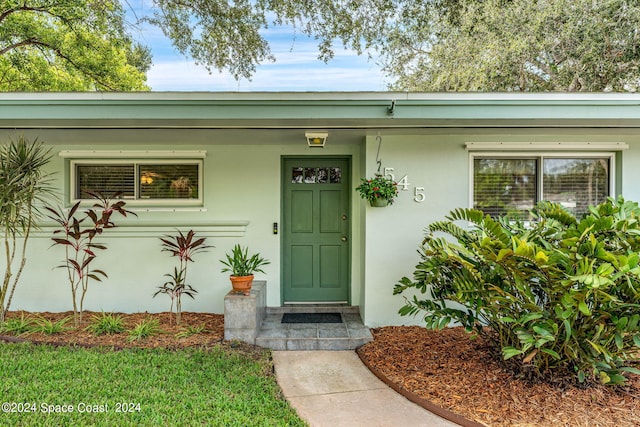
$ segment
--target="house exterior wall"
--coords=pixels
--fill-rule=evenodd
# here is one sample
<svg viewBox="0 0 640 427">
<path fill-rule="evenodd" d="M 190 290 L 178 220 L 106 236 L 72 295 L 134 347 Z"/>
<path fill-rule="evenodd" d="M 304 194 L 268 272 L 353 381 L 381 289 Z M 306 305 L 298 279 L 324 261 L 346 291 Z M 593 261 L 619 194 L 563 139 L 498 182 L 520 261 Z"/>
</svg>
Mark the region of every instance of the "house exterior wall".
<svg viewBox="0 0 640 427">
<path fill-rule="evenodd" d="M 411 275 L 419 259 L 417 251 L 427 225 L 444 217 L 451 209 L 470 206 L 470 153 L 465 147 L 466 142 L 507 142 L 535 148 L 535 144 L 621 142 L 629 146 L 616 154 L 616 194 L 640 201 L 640 99 L 610 95 L 581 98 L 571 104 L 558 95 L 520 99 L 517 95 L 445 95 L 443 99 L 422 95 L 404 94 L 406 98 L 397 104 L 394 116 L 388 112 L 389 100 L 399 94 L 374 95 L 369 103 L 369 94 L 329 96 L 303 94 L 284 101 L 260 94 L 235 102 L 236 94 L 226 94 L 212 100 L 209 94 L 185 95 L 186 100 L 173 101 L 173 95 L 157 94 L 131 96 L 137 104 L 113 95 L 116 102 L 103 105 L 103 99 L 84 99 L 88 95 L 68 95 L 52 107 L 47 99 L 55 93 L 14 109 L 11 99 L 0 100 L 0 141 L 20 134 L 45 141 L 55 156 L 49 168 L 56 173 L 55 184 L 61 191 L 62 202 L 68 207 L 68 160 L 57 155 L 64 150 L 109 150 L 113 151 L 204 150 L 203 207 L 178 209 L 136 209 L 138 218 L 114 218 L 118 229 L 108 230 L 98 241 L 108 243 L 109 249 L 100 253 L 94 264 L 110 275 L 103 283 L 92 282 L 85 303 L 86 310 L 166 312 L 170 303 L 166 295 L 152 296 L 176 262 L 161 250 L 160 235 L 194 229 L 214 246 L 189 266 L 189 282 L 199 291 L 194 300 L 185 297 L 182 310 L 222 313 L 224 296 L 231 288 L 218 260 L 238 242 L 272 261 L 257 278 L 267 280 L 267 306 L 281 306 L 281 234 L 273 235 L 273 222 L 281 223 L 281 161 L 283 156 L 350 156 L 352 161 L 351 228 L 351 304 L 359 306 L 366 325 L 421 324 L 420 319 L 398 316 L 404 297 L 392 295 L 394 284 L 402 277 Z M 12 309 L 60 311 L 71 310 L 70 290 L 63 269 L 54 268 L 63 260 L 63 248 L 50 246 L 53 229 L 47 222 L 29 243 L 28 261 L 12 304 Z M 378 134 L 382 139 L 380 154 L 383 168 L 392 168 L 397 181 L 406 175 L 408 184 L 391 207 L 371 208 L 354 191 L 360 180 L 377 172 Z M 304 140 L 304 129 L 326 129 L 330 135 L 326 148 L 308 148 Z M 425 201 L 415 201 L 417 186 Z M 26 127 L 12 125 L 16 119 Z M 83 98 L 76 106 L 74 96 Z"/>
<path fill-rule="evenodd" d="M 465 147 L 466 142 L 489 142 L 502 141 L 522 143 L 571 142 L 623 142 L 629 144 L 629 148 L 618 153 L 616 192 L 631 200 L 640 200 L 640 135 L 635 130 L 533 129 L 508 130 L 498 129 L 438 129 L 417 134 L 383 134 L 381 150 L 382 169 L 392 167 L 397 181 L 407 174 L 410 185 L 407 191 L 401 191 L 397 200 L 392 206 L 384 208 L 361 207 L 365 210 L 363 243 L 365 255 L 363 273 L 365 285 L 362 308 L 365 324 L 372 326 L 400 324 L 421 324 L 421 318 L 401 317 L 397 313 L 404 302 L 403 296 L 392 296 L 393 285 L 403 276 L 411 277 L 419 258 L 417 250 L 424 236 L 424 229 L 432 222 L 444 219 L 450 210 L 459 207 L 470 207 L 470 163 L 469 152 Z M 377 171 L 376 156 L 378 145 L 375 135 L 369 135 L 366 142 L 365 176 L 371 176 Z M 414 201 L 415 187 L 424 187 L 425 200 L 420 203 Z"/>
<path fill-rule="evenodd" d="M 133 130 L 77 130 L 71 131 L 42 129 L 20 132 L 30 138 L 37 137 L 51 147 L 54 156 L 49 169 L 56 173 L 54 185 L 62 191 L 68 188 L 68 161 L 58 156 L 59 151 L 72 150 L 205 150 L 203 187 L 205 204 L 202 208 L 152 209 L 147 210 L 129 206 L 139 216 L 124 218 L 113 216 L 117 229 L 107 230 L 97 241 L 108 244 L 108 249 L 99 253 L 93 266 L 107 271 L 108 279 L 91 283 L 84 308 L 92 311 L 149 312 L 168 311 L 170 302 L 166 295 L 151 296 L 165 280 L 163 275 L 172 271 L 177 260 L 161 250 L 160 237 L 164 234 L 175 234 L 175 228 L 185 232 L 192 228 L 200 235 L 208 237 L 207 243 L 216 246 L 205 253 L 198 254 L 188 268 L 189 283 L 199 291 L 194 300 L 183 297 L 183 311 L 223 313 L 223 297 L 230 289 L 228 274 L 219 272 L 222 266 L 219 261 L 237 243 L 249 247 L 250 252 L 259 252 L 271 262 L 256 278 L 267 281 L 267 306 L 280 306 L 280 234 L 273 235 L 273 222 L 281 222 L 280 168 L 282 156 L 300 155 L 349 156 L 353 158 L 352 175 L 359 176 L 359 145 L 341 144 L 336 141 L 323 149 L 307 147 L 302 131 L 297 140 L 265 145 L 244 139 L 240 130 L 232 141 L 212 141 L 207 132 L 184 130 L 163 130 L 159 140 L 157 131 Z M 50 221 L 29 241 L 28 262 L 13 300 L 11 308 L 35 311 L 65 311 L 71 309 L 71 297 L 64 270 L 57 268 L 65 255 L 62 247 L 51 247 L 52 230 Z M 353 261 L 351 302 L 354 306 L 361 303 L 361 271 L 358 263 Z M 352 226 L 352 258 L 360 259 L 360 216 L 354 215 Z M 360 198 L 351 199 L 353 213 L 359 210 Z M 62 198 L 68 203 L 69 195 L 63 193 Z M 237 226 L 237 222 L 245 222 L 247 226 Z"/>
</svg>

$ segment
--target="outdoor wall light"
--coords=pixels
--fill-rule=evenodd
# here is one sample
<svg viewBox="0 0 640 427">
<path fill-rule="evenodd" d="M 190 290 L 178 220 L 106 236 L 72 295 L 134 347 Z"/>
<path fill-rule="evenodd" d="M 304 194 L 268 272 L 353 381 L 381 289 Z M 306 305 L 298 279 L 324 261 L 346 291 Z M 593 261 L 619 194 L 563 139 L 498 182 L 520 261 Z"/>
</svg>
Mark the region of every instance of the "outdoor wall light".
<svg viewBox="0 0 640 427">
<path fill-rule="evenodd" d="M 328 132 L 324 131 L 309 131 L 304 133 L 309 147 L 324 147 L 328 136 Z"/>
</svg>

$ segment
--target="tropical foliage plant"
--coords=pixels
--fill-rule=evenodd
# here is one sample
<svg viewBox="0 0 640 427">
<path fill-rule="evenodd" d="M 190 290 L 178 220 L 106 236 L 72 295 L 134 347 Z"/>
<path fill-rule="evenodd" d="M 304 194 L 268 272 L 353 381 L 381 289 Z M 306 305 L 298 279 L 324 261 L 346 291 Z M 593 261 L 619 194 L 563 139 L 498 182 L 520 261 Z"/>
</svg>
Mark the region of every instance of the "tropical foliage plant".
<svg viewBox="0 0 640 427">
<path fill-rule="evenodd" d="M 0 233 L 5 251 L 5 269 L 0 290 L 0 323 L 4 320 L 11 303 L 13 295 L 27 260 L 26 252 L 31 230 L 35 227 L 37 219 L 41 217 L 38 206 L 54 195 L 54 190 L 50 187 L 51 175 L 44 170 L 51 158 L 50 151 L 38 140 L 31 141 L 21 136 L 0 147 Z"/>
<path fill-rule="evenodd" d="M 128 341 L 131 342 L 144 339 L 159 333 L 161 331 L 158 320 L 153 318 L 149 318 L 141 321 L 135 325 L 132 329 L 128 331 Z"/>
<path fill-rule="evenodd" d="M 417 290 L 429 297 L 423 299 L 418 292 L 407 299 L 400 311 L 403 316 L 423 313 L 427 327 L 437 329 L 458 321 L 468 331 L 486 336 L 492 341 L 506 363 L 521 373 L 533 377 L 569 374 L 582 383 L 593 381 L 610 384 L 621 384 L 629 372 L 640 374 L 631 362 L 638 359 L 640 343 L 640 209 L 636 202 L 610 199 L 591 209 L 580 221 L 557 204 L 542 202 L 532 212 L 534 220 L 527 224 L 483 215 L 481 211 L 470 209 L 455 209 L 445 220 L 430 224 L 420 250 L 421 258 L 412 279 L 405 277 L 394 287 L 394 295 Z"/>
<path fill-rule="evenodd" d="M 261 267 L 270 263 L 270 262 L 262 257 L 257 253 L 250 256 L 248 254 L 248 247 L 243 248 L 237 243 L 232 250 L 231 254 L 225 254 L 227 260 L 221 260 L 221 263 L 226 266 L 222 268 L 221 272 L 231 272 L 231 276 L 248 276 L 253 274 L 256 272 L 264 273 Z"/>
<path fill-rule="evenodd" d="M 16 317 L 7 319 L 1 322 L 0 323 L 0 333 L 3 333 L 17 336 L 29 334 L 33 331 L 34 323 L 33 318 L 27 315 L 22 314 L 19 318 Z"/>
<path fill-rule="evenodd" d="M 61 226 L 53 233 L 57 235 L 62 234 L 62 237 L 53 237 L 54 246 L 59 244 L 65 248 L 65 261 L 58 267 L 66 270 L 71 291 L 74 315 L 74 322 L 77 327 L 82 320 L 84 302 L 91 280 L 100 281 L 109 276 L 102 270 L 93 268 L 93 262 L 97 256 L 97 251 L 107 249 L 106 245 L 95 242 L 95 237 L 101 235 L 105 229 L 114 228 L 115 225 L 111 218 L 116 212 L 125 218 L 129 214 L 135 214 L 124 209 L 126 203 L 122 200 L 112 201 L 120 195 L 116 193 L 108 198 L 99 193 L 87 192 L 96 201 L 92 208 L 88 208 L 84 213 L 84 217 L 78 218 L 76 215 L 82 201 L 76 202 L 67 213 L 61 208 L 56 209 L 49 207 L 45 207 L 50 213 L 49 217 Z"/>
<path fill-rule="evenodd" d="M 65 317 L 59 320 L 54 321 L 47 319 L 42 316 L 37 316 L 34 322 L 36 326 L 32 327 L 34 332 L 39 332 L 43 333 L 47 335 L 59 334 L 69 329 L 66 325 L 71 319 L 71 317 Z"/>
<path fill-rule="evenodd" d="M 162 243 L 162 251 L 168 252 L 173 256 L 179 258 L 179 267 L 174 267 L 173 273 L 164 274 L 170 279 L 163 284 L 154 295 L 155 296 L 162 293 L 168 295 L 171 300 L 171 306 L 170 311 L 173 312 L 174 301 L 175 302 L 176 312 L 176 324 L 181 324 L 181 298 L 183 294 L 193 299 L 197 290 L 187 283 L 187 271 L 188 263 L 193 261 L 193 256 L 198 253 L 204 252 L 213 246 L 206 245 L 206 238 L 196 238 L 194 230 L 189 230 L 185 236 L 179 229 L 177 235 L 166 235 L 160 239 Z"/>
<path fill-rule="evenodd" d="M 121 315 L 103 312 L 99 314 L 95 314 L 91 317 L 89 326 L 86 327 L 86 330 L 96 335 L 113 334 L 117 334 L 125 331 L 125 327 L 124 320 Z"/>
<path fill-rule="evenodd" d="M 205 324 L 201 324 L 197 325 L 188 325 L 180 330 L 175 336 L 178 338 L 187 338 L 191 336 L 201 334 L 207 332 Z"/>
<path fill-rule="evenodd" d="M 367 179 L 363 178 L 360 185 L 356 189 L 360 194 L 362 198 L 372 203 L 379 199 L 387 200 L 388 204 L 392 204 L 394 202 L 394 198 L 398 195 L 397 183 L 391 179 L 380 174 L 375 174 L 374 178 Z"/>
</svg>

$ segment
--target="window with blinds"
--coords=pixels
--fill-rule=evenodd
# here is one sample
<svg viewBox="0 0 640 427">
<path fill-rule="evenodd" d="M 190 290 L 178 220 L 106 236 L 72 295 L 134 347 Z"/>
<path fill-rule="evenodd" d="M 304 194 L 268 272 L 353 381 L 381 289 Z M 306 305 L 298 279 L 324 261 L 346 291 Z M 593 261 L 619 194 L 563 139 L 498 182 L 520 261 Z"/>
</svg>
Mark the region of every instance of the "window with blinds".
<svg viewBox="0 0 640 427">
<path fill-rule="evenodd" d="M 494 217 L 507 215 L 515 219 L 529 220 L 529 212 L 539 200 L 546 200 L 558 203 L 578 217 L 587 212 L 590 205 L 596 205 L 606 200 L 610 193 L 610 166 L 613 158 L 609 155 L 584 157 L 533 155 L 529 157 L 494 156 L 477 155 L 473 159 L 473 207 Z"/>
<path fill-rule="evenodd" d="M 199 201 L 201 196 L 201 161 L 167 162 L 157 161 L 121 162 L 117 161 L 109 162 L 93 162 L 73 161 L 72 166 L 73 171 L 72 188 L 72 193 L 75 199 L 86 199 L 91 198 L 88 193 L 99 192 L 109 197 L 119 192 L 119 198 L 132 200 L 163 201 Z"/>
<path fill-rule="evenodd" d="M 121 193 L 119 197 L 126 199 L 135 199 L 135 180 L 134 165 L 110 165 L 90 164 L 86 165 L 78 164 L 76 167 L 76 184 L 75 199 L 82 199 L 90 198 L 89 193 L 94 193 L 98 192 L 106 196 L 110 197 L 117 193 Z"/>
</svg>

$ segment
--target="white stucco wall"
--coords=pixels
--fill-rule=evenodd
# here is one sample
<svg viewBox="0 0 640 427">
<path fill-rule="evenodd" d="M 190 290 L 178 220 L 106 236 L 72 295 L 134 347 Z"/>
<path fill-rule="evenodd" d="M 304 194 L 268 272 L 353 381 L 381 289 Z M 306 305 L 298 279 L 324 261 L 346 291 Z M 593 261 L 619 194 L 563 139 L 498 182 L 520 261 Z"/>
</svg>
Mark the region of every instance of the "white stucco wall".
<svg viewBox="0 0 640 427">
<path fill-rule="evenodd" d="M 25 132 L 28 137 L 37 136 L 51 146 L 55 155 L 50 167 L 57 172 L 56 187 L 66 188 L 65 160 L 56 155 L 60 150 L 207 150 L 204 162 L 204 205 L 202 211 L 180 210 L 169 212 L 165 209 L 145 211 L 136 210 L 139 217 L 123 219 L 113 216 L 116 225 L 131 224 L 132 233 L 143 234 L 148 226 L 158 222 L 170 224 L 155 235 L 147 237 L 113 237 L 108 229 L 97 241 L 108 244 L 109 249 L 98 254 L 93 267 L 105 270 L 110 277 L 101 283 L 91 283 L 85 302 L 85 309 L 94 311 L 149 312 L 167 311 L 171 300 L 165 295 L 151 296 L 165 280 L 163 275 L 172 271 L 178 260 L 161 251 L 160 234 L 174 234 L 175 227 L 185 232 L 192 228 L 198 231 L 198 224 L 209 221 L 248 221 L 242 236 L 212 228 L 207 243 L 216 247 L 198 255 L 188 268 L 189 283 L 199 291 L 194 300 L 183 297 L 183 310 L 222 313 L 224 297 L 230 288 L 228 273 L 221 273 L 220 259 L 237 243 L 249 247 L 251 252 L 259 252 L 271 262 L 256 278 L 267 280 L 267 305 L 280 307 L 280 234 L 273 235 L 273 222 L 280 222 L 281 199 L 280 178 L 281 156 L 289 155 L 353 156 L 352 174 L 356 177 L 360 175 L 358 156 L 361 147 L 333 141 L 322 149 L 307 147 L 302 131 L 295 141 L 284 140 L 280 143 L 265 144 L 243 137 L 241 130 L 233 141 L 212 140 L 205 130 L 132 131 L 86 130 L 80 131 L 40 130 Z M 48 231 L 31 238 L 27 264 L 11 306 L 11 310 L 50 311 L 66 311 L 72 308 L 69 286 L 63 269 L 56 269 L 64 257 L 62 247 L 50 247 L 52 234 Z M 353 262 L 351 304 L 359 306 L 361 293 L 360 264 Z M 354 214 L 352 224 L 352 258 L 360 259 L 360 217 Z M 359 208 L 359 199 L 352 198 L 354 212 Z"/>
<path fill-rule="evenodd" d="M 380 153 L 383 169 L 392 167 L 397 181 L 407 174 L 410 185 L 408 191 L 401 191 L 398 200 L 391 206 L 383 208 L 368 207 L 363 201 L 361 205 L 364 226 L 363 245 L 365 250 L 363 311 L 365 323 L 372 327 L 385 325 L 406 324 L 422 324 L 420 317 L 401 317 L 397 312 L 404 303 L 403 296 L 392 296 L 393 286 L 404 276 L 411 277 L 419 258 L 417 250 L 424 236 L 424 228 L 433 221 L 442 220 L 449 211 L 458 207 L 469 207 L 470 199 L 469 153 L 465 148 L 465 142 L 572 142 L 625 142 L 630 147 L 618 154 L 621 160 L 615 173 L 619 178 L 616 186 L 627 199 L 640 201 L 640 137 L 635 130 L 599 129 L 582 130 L 576 129 L 532 129 L 493 130 L 477 129 L 435 129 L 428 131 L 416 131 L 422 135 L 382 133 L 382 147 Z M 375 134 L 370 134 L 366 142 L 365 176 L 371 176 L 377 171 L 376 156 L 378 145 Z M 413 199 L 415 187 L 424 187 L 425 201 L 417 204 Z"/>
<path fill-rule="evenodd" d="M 358 185 L 360 177 L 372 176 L 376 172 L 377 130 L 358 141 L 342 141 L 330 138 L 325 149 L 309 149 L 300 135 L 294 139 L 279 139 L 269 130 L 263 130 L 265 138 L 256 139 L 256 132 L 237 131 L 231 140 L 222 140 L 207 130 L 168 129 L 160 130 L 69 130 L 42 129 L 23 132 L 28 137 L 37 136 L 53 147 L 54 154 L 61 150 L 166 150 L 170 149 L 207 150 L 204 162 L 204 211 L 140 211 L 138 217 L 123 221 L 116 217 L 116 224 L 130 223 L 134 232 L 143 234 L 148 225 L 161 221 L 168 224 L 157 236 L 137 237 L 109 237 L 109 230 L 98 240 L 109 244 L 109 249 L 100 253 L 94 264 L 108 273 L 110 277 L 101 283 L 92 283 L 85 304 L 85 309 L 129 312 L 169 310 L 169 299 L 163 295 L 151 297 L 175 264 L 175 260 L 160 251 L 160 233 L 172 233 L 176 227 L 186 232 L 204 221 L 248 221 L 246 228 L 241 234 L 208 227 L 210 251 L 199 255 L 189 267 L 189 281 L 199 292 L 194 300 L 184 298 L 182 310 L 222 313 L 224 296 L 230 288 L 226 274 L 221 273 L 219 260 L 237 242 L 259 252 L 272 262 L 258 278 L 268 280 L 267 305 L 280 306 L 280 235 L 272 235 L 272 224 L 280 221 L 280 177 L 281 157 L 287 155 L 352 155 L 353 188 Z M 417 249 L 423 237 L 423 230 L 430 222 L 442 219 L 451 209 L 469 205 L 469 154 L 463 144 L 473 141 L 547 142 L 552 141 L 587 142 L 626 142 L 630 147 L 620 154 L 618 175 L 623 180 L 617 184 L 626 198 L 640 201 L 640 137 L 635 130 L 523 129 L 434 129 L 380 130 L 382 168 L 393 168 L 397 181 L 407 174 L 410 185 L 391 207 L 371 208 L 354 191 L 352 195 L 352 234 L 351 303 L 361 307 L 365 323 L 370 326 L 421 323 L 419 319 L 402 317 L 397 314 L 404 298 L 392 295 L 394 285 L 402 276 L 411 276 L 418 259 Z M 11 308 L 35 311 L 65 311 L 71 309 L 70 293 L 63 270 L 55 268 L 63 258 L 62 247 L 51 247 L 50 234 L 40 233 L 30 242 L 29 259 Z M 65 160 L 56 155 L 50 167 L 58 172 L 56 186 L 66 188 Z M 415 187 L 424 187 L 425 201 L 420 203 L 414 201 Z"/>
</svg>

